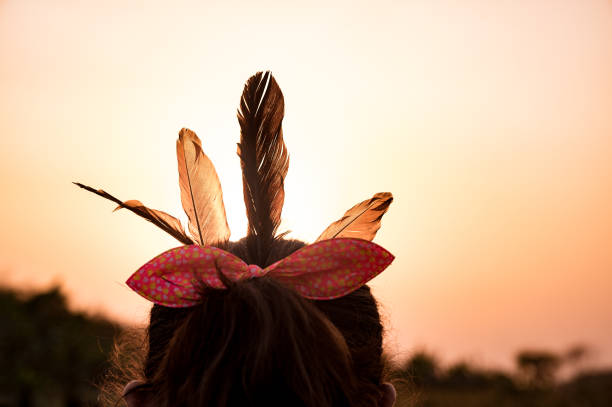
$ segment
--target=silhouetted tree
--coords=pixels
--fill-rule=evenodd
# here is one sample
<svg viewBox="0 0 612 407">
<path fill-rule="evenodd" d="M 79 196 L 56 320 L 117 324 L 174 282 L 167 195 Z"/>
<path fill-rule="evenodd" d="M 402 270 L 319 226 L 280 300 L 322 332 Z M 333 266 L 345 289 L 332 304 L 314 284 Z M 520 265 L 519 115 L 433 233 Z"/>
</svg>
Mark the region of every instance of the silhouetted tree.
<svg viewBox="0 0 612 407">
<path fill-rule="evenodd" d="M 404 376 L 411 381 L 418 387 L 427 387 L 436 385 L 439 381 L 439 375 L 440 371 L 437 360 L 434 356 L 423 351 L 420 351 L 415 353 L 405 362 L 401 368 Z"/>
<path fill-rule="evenodd" d="M 520 374 L 527 385 L 532 388 L 542 388 L 551 387 L 555 382 L 555 376 L 561 364 L 561 359 L 553 353 L 545 351 L 526 350 L 519 352 L 516 358 L 517 366 Z"/>
</svg>

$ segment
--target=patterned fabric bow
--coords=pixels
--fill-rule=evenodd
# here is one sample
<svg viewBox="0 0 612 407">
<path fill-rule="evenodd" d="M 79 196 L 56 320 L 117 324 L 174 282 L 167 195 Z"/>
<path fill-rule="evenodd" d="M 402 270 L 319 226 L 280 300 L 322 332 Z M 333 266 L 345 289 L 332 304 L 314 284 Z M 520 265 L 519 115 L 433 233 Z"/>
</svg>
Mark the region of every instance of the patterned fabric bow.
<svg viewBox="0 0 612 407">
<path fill-rule="evenodd" d="M 178 247 L 167 251 L 153 258 L 133 274 L 127 281 L 127 285 L 142 296 L 156 304 L 168 307 L 187 307 L 195 305 L 200 302 L 198 287 L 201 283 L 220 289 L 226 288 L 218 276 L 218 269 L 230 280 L 235 281 L 267 275 L 294 289 L 304 297 L 317 300 L 333 299 L 346 295 L 362 286 L 381 272 L 393 261 L 394 256 L 379 245 L 365 240 L 346 238 L 337 238 L 318 242 L 304 247 L 285 258 L 263 269 L 255 265 L 248 265 L 236 256 L 216 247 L 192 245 Z"/>
</svg>

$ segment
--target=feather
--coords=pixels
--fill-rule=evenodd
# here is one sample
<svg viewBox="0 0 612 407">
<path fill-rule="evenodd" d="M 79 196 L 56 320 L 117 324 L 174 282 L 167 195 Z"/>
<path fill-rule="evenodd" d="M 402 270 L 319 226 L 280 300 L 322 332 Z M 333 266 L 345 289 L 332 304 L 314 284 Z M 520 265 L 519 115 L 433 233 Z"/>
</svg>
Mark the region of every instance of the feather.
<svg viewBox="0 0 612 407">
<path fill-rule="evenodd" d="M 180 131 L 176 146 L 182 206 L 189 219 L 189 231 L 194 241 L 201 245 L 206 245 L 225 242 L 229 239 L 230 233 L 223 202 L 222 191 L 218 177 L 212 162 L 203 152 L 200 140 L 194 132 L 185 128 Z"/>
<path fill-rule="evenodd" d="M 164 212 L 145 207 L 140 201 L 134 200 L 123 202 L 106 192 L 100 189 L 97 190 L 93 188 L 77 182 L 74 182 L 75 185 L 114 202 L 119 205 L 115 209 L 115 211 L 122 208 L 125 208 L 149 221 L 168 233 L 179 241 L 187 245 L 193 244 L 193 242 L 186 234 L 179 220 L 176 218 Z"/>
<path fill-rule="evenodd" d="M 238 146 L 238 154 L 240 158 L 243 176 L 243 191 L 249 225 L 247 232 L 247 246 L 251 257 L 250 261 L 263 267 L 267 265 L 270 248 L 280 221 L 284 199 L 284 180 L 288 170 L 289 155 L 283 140 L 282 123 L 284 112 L 284 102 L 283 95 L 276 81 L 270 72 L 259 72 L 246 82 L 241 99 L 238 117 L 241 130 L 241 137 Z"/>
<path fill-rule="evenodd" d="M 358 238 L 370 241 L 373 239 L 381 225 L 381 219 L 388 209 L 393 199 L 392 193 L 384 192 L 386 193 L 377 193 L 373 197 L 354 206 L 346 212 L 342 218 L 332 224 L 318 237 L 317 241 L 341 237 L 352 238 Z"/>
</svg>

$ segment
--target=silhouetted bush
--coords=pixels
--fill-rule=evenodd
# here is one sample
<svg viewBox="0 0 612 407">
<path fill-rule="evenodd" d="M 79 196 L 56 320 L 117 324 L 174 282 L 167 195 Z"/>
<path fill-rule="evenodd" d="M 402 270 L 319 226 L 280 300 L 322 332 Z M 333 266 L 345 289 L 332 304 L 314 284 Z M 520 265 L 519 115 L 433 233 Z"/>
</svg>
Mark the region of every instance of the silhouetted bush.
<svg viewBox="0 0 612 407">
<path fill-rule="evenodd" d="M 112 346 L 114 336 L 120 329 L 118 325 L 102 318 L 71 311 L 67 307 L 65 295 L 56 287 L 44 292 L 30 295 L 0 288 L 0 323 L 2 327 L 0 331 L 0 371 L 7 373 L 0 375 L 0 405 L 25 407 L 34 406 L 75 406 L 94 405 L 98 392 L 94 384 L 107 368 L 108 353 Z"/>
</svg>

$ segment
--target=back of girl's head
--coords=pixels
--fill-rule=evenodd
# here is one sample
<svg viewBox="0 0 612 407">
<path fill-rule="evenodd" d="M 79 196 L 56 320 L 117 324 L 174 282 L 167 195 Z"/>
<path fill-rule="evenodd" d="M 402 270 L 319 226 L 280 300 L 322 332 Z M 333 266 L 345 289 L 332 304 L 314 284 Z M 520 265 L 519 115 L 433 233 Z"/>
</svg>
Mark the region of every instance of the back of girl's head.
<svg viewBox="0 0 612 407">
<path fill-rule="evenodd" d="M 202 287 L 203 303 L 186 309 L 175 309 L 156 305 L 152 308 L 149 329 L 149 349 L 144 368 L 144 375 L 152 391 L 155 406 L 236 406 L 253 405 L 338 406 L 376 406 L 381 397 L 382 365 L 382 327 L 375 302 L 367 285 L 340 299 L 325 301 L 310 301 L 272 279 L 265 277 L 227 283 L 228 289 L 222 290 Z M 278 240 L 273 251 L 273 258 L 283 258 L 304 244 L 296 241 Z M 228 249 L 237 254 L 244 250 L 244 241 Z"/>
<path fill-rule="evenodd" d="M 203 152 L 201 141 L 191 130 L 182 129 L 176 144 L 182 203 L 189 219 L 190 238 L 175 217 L 146 208 L 138 201 L 122 202 L 105 192 L 77 184 L 142 216 L 185 244 L 160 255 L 139 269 L 128 281 L 130 287 L 155 304 L 151 311 L 148 329 L 148 347 L 142 374 L 145 382 L 138 387 L 127 386 L 128 400 L 146 400 L 147 407 L 251 406 L 283 405 L 312 407 L 339 406 L 378 406 L 383 395 L 382 328 L 376 302 L 365 283 L 389 265 L 394 256 L 370 242 L 380 226 L 381 219 L 393 199 L 390 193 L 379 193 L 349 209 L 342 218 L 325 229 L 315 244 L 292 256 L 305 243 L 284 239 L 277 234 L 284 200 L 284 181 L 290 162 L 281 127 L 284 111 L 284 96 L 270 72 L 254 74 L 245 84 L 238 116 L 241 132 L 238 150 L 242 169 L 244 197 L 248 221 L 247 236 L 239 242 L 231 243 L 219 180 L 212 164 Z"/>
</svg>

